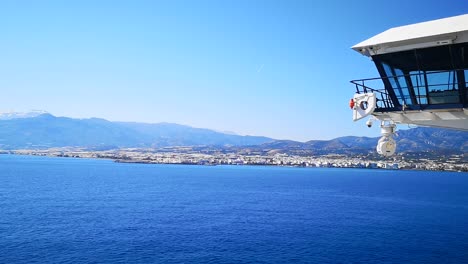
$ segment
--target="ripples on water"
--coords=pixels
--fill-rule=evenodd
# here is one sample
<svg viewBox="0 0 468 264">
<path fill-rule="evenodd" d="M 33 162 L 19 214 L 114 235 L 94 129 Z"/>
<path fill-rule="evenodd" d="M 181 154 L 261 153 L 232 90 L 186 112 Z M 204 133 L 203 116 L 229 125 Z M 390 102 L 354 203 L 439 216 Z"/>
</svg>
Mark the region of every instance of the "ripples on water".
<svg viewBox="0 0 468 264">
<path fill-rule="evenodd" d="M 87 160 L 0 155 L 0 263 L 216 263 L 468 263 L 468 173 L 455 173 L 342 169 L 304 169 L 294 168 L 217 166 L 213 167 L 193 166 L 122 164 L 104 160 Z"/>
</svg>

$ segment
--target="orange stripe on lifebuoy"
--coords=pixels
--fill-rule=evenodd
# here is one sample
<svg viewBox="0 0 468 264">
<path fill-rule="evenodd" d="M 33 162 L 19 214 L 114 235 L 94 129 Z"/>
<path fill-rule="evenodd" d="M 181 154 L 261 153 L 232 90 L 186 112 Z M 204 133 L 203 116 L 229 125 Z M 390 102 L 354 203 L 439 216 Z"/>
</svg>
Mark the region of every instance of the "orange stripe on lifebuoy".
<svg viewBox="0 0 468 264">
<path fill-rule="evenodd" d="M 354 99 L 350 99 L 349 105 L 351 109 L 353 109 L 355 105 Z"/>
</svg>

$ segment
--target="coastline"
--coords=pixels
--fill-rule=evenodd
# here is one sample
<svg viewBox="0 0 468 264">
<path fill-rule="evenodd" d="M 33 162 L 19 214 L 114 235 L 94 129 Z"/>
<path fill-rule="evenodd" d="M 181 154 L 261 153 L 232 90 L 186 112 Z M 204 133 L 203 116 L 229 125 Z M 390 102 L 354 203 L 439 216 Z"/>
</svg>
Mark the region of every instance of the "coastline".
<svg viewBox="0 0 468 264">
<path fill-rule="evenodd" d="M 306 157 L 283 154 L 278 154 L 265 156 L 259 155 L 250 155 L 234 153 L 218 153 L 214 154 L 200 153 L 187 153 L 161 152 L 145 149 L 124 149 L 101 151 L 93 151 L 77 148 L 53 148 L 55 149 L 32 150 L 0 150 L 0 154 L 39 156 L 73 158 L 100 159 L 104 159 L 119 163 L 158 164 L 185 165 L 192 165 L 213 166 L 222 165 L 245 166 L 268 166 L 289 167 L 312 168 L 347 168 L 370 169 L 405 170 L 437 171 L 468 172 L 468 162 L 458 162 L 459 157 L 453 157 L 447 160 L 429 160 L 425 158 L 418 160 L 411 160 L 399 159 L 395 157 L 391 159 L 371 159 L 363 157 L 348 157 L 341 155 L 332 155 L 310 156 Z"/>
</svg>

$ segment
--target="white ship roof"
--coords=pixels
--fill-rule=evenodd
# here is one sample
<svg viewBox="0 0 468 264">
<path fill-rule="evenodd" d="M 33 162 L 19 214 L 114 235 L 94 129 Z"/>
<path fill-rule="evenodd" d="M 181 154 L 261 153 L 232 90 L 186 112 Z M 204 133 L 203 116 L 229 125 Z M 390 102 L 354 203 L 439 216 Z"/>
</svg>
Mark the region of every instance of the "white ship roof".
<svg viewBox="0 0 468 264">
<path fill-rule="evenodd" d="M 367 56 L 393 52 L 418 48 L 422 48 L 448 44 L 468 42 L 468 14 L 456 16 L 430 21 L 414 24 L 392 28 L 351 47 L 355 50 Z"/>
</svg>

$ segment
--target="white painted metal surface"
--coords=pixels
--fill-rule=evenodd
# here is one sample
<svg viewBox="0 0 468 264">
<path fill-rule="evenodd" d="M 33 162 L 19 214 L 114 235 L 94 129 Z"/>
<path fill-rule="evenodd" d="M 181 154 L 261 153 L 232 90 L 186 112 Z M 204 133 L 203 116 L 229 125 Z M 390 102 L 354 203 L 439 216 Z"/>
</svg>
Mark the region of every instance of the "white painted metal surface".
<svg viewBox="0 0 468 264">
<path fill-rule="evenodd" d="M 389 29 L 354 46 L 351 48 L 364 55 L 369 56 L 419 48 L 433 47 L 434 46 L 468 42 L 468 14 L 446 18 L 425 22 L 398 27 Z"/>
<path fill-rule="evenodd" d="M 449 128 L 468 131 L 468 109 L 440 109 L 442 110 L 424 111 L 386 112 L 373 113 L 373 116 L 377 119 L 382 120 L 391 120 L 398 124 L 407 124 L 432 127 Z"/>
</svg>

